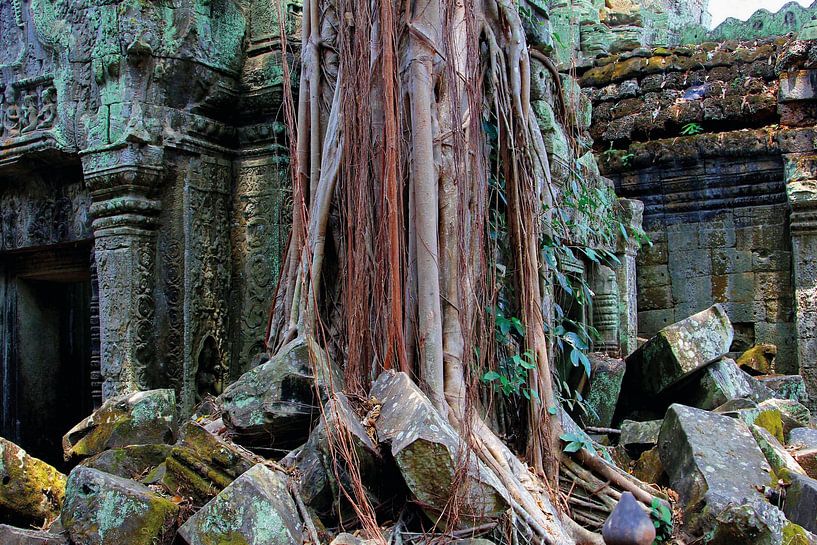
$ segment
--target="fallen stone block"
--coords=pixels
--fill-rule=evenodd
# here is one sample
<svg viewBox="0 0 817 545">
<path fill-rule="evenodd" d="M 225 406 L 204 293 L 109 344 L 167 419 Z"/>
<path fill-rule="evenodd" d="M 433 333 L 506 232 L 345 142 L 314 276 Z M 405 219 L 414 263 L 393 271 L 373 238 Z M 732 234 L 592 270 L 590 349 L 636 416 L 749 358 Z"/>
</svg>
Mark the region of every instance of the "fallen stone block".
<svg viewBox="0 0 817 545">
<path fill-rule="evenodd" d="M 794 428 L 790 431 L 789 438 L 789 445 L 801 448 L 817 448 L 817 429 L 802 427 L 798 428 Z"/>
<path fill-rule="evenodd" d="M 722 412 L 721 414 L 741 421 L 747 426 L 757 426 L 766 430 L 781 444 L 784 442 L 784 437 L 782 419 L 780 412 L 774 409 L 762 409 L 756 407 Z"/>
<path fill-rule="evenodd" d="M 460 516 L 463 522 L 486 521 L 500 517 L 510 506 L 506 490 L 496 477 L 474 455 L 468 456 L 463 441 L 446 420 L 439 414 L 425 395 L 406 373 L 387 371 L 380 375 L 373 385 L 370 395 L 382 404 L 381 413 L 375 424 L 379 442 L 389 445 L 393 457 L 411 493 L 435 521 L 450 503 L 455 474 L 459 468 L 464 466 L 465 470 L 459 489 Z"/>
<path fill-rule="evenodd" d="M 777 347 L 773 344 L 762 343 L 751 347 L 738 357 L 737 364 L 741 368 L 753 375 L 768 375 L 774 372 L 774 361 L 777 354 Z"/>
<path fill-rule="evenodd" d="M 802 404 L 807 404 L 809 400 L 804 380 L 801 375 L 770 375 L 772 376 L 755 377 L 755 379 L 774 393 L 774 397 L 784 399 L 788 399 L 796 401 Z"/>
<path fill-rule="evenodd" d="M 69 474 L 65 502 L 60 521 L 74 543 L 85 545 L 169 545 L 173 540 L 176 521 L 179 510 L 178 506 L 168 499 L 157 494 L 142 484 L 90 468 L 79 466 Z"/>
<path fill-rule="evenodd" d="M 92 456 L 109 449 L 133 445 L 173 443 L 175 439 L 176 425 L 176 401 L 174 389 L 160 389 L 127 394 L 109 399 L 91 415 L 71 429 L 63 438 L 63 450 L 67 461 L 80 459 Z"/>
<path fill-rule="evenodd" d="M 303 542 L 300 519 L 296 505 L 287 487 L 287 477 L 283 473 L 272 470 L 259 463 L 239 477 L 185 522 L 178 531 L 178 535 L 189 545 L 239 544 L 244 545 L 289 545 Z"/>
<path fill-rule="evenodd" d="M 813 533 L 817 532 L 817 483 L 814 479 L 803 475 L 795 474 L 791 476 L 791 481 L 786 490 L 786 495 L 783 507 L 783 511 L 788 520 L 800 526 L 804 529 Z"/>
<path fill-rule="evenodd" d="M 33 523 L 40 524 L 44 521 L 56 518 L 63 503 L 65 493 L 66 477 L 50 465 L 29 455 L 17 445 L 0 437 L 0 509 L 0 513 L 4 514 L 6 520 L 23 523 Z"/>
<path fill-rule="evenodd" d="M 188 421 L 180 430 L 180 439 L 171 449 L 165 462 L 166 468 L 162 482 L 171 492 L 193 498 L 195 504 L 202 505 L 207 502 L 242 474 L 262 460 L 248 451 L 208 431 L 204 427 L 193 421 Z"/>
<path fill-rule="evenodd" d="M 628 451 L 636 454 L 652 448 L 657 444 L 663 420 L 655 420 L 640 422 L 629 420 L 624 420 L 620 426 L 621 432 L 619 440 L 619 444 L 623 445 Z"/>
<path fill-rule="evenodd" d="M 63 535 L 34 530 L 18 528 L 11 526 L 0 524 L 0 542 L 4 545 L 69 545 L 67 537 Z"/>
<path fill-rule="evenodd" d="M 761 402 L 774 397 L 772 392 L 746 374 L 732 359 L 722 358 L 702 369 L 693 377 L 672 394 L 672 398 L 681 401 L 686 405 L 706 410 L 712 410 L 731 400 L 738 399 L 750 399 L 756 402 Z"/>
<path fill-rule="evenodd" d="M 657 395 L 688 377 L 697 370 L 719 359 L 729 351 L 734 335 L 732 326 L 721 305 L 716 305 L 663 329 L 626 359 L 625 389 L 632 392 L 641 392 L 641 395 L 652 396 Z"/>
<path fill-rule="evenodd" d="M 336 392 L 326 404 L 321 421 L 311 433 L 308 442 L 283 460 L 282 464 L 297 468 L 300 476 L 298 485 L 300 494 L 306 505 L 312 509 L 324 520 L 330 519 L 334 522 L 353 520 L 357 515 L 346 494 L 354 498 L 353 478 L 349 466 L 337 448 L 341 444 L 349 445 L 356 463 L 356 468 L 368 500 L 373 505 L 381 504 L 389 489 L 393 492 L 399 479 L 398 475 L 387 475 L 386 466 L 377 445 L 372 439 L 344 394 Z"/>
<path fill-rule="evenodd" d="M 592 371 L 590 381 L 590 389 L 585 397 L 587 407 L 591 409 L 584 420 L 586 425 L 598 427 L 610 427 L 614 414 L 619 396 L 626 367 L 624 361 L 601 354 L 591 354 L 589 357 Z"/>
<path fill-rule="evenodd" d="M 104 451 L 90 458 L 83 460 L 80 464 L 103 472 L 133 480 L 139 480 L 152 470 L 164 462 L 171 450 L 171 445 L 160 444 L 158 445 L 133 445 Z"/>
<path fill-rule="evenodd" d="M 780 412 L 782 420 L 784 435 L 788 438 L 789 434 L 793 429 L 801 427 L 808 427 L 811 419 L 811 414 L 808 408 L 796 401 L 788 399 L 770 399 L 759 404 L 759 408 L 764 409 L 773 409 Z"/>
<path fill-rule="evenodd" d="M 706 542 L 711 545 L 733 545 L 741 543 L 756 545 L 782 545 L 783 533 L 786 522 L 785 518 L 779 509 L 763 501 L 757 500 L 748 504 L 738 505 L 729 505 L 717 515 L 717 519 L 711 539 Z"/>
<path fill-rule="evenodd" d="M 752 424 L 749 429 L 772 469 L 777 476 L 783 476 L 785 472 L 794 473 L 805 474 L 804 470 L 773 434 L 766 429 Z"/>
<path fill-rule="evenodd" d="M 729 506 L 748 505 L 767 501 L 759 490 L 770 484 L 770 468 L 747 426 L 737 419 L 681 405 L 673 404 L 667 411 L 659 438 L 659 453 L 671 486 L 678 494 L 687 516 L 688 527 L 694 531 L 704 533 L 715 526 L 717 517 Z"/>
<path fill-rule="evenodd" d="M 247 446 L 261 446 L 288 449 L 297 447 L 306 440 L 313 423 L 320 415 L 320 403 L 328 398 L 329 383 L 333 383 L 336 391 L 342 390 L 341 374 L 331 363 L 323 350 L 315 342 L 296 339 L 286 346 L 272 359 L 248 371 L 226 389 L 218 399 L 224 423 L 235 435 L 236 441 Z"/>
</svg>

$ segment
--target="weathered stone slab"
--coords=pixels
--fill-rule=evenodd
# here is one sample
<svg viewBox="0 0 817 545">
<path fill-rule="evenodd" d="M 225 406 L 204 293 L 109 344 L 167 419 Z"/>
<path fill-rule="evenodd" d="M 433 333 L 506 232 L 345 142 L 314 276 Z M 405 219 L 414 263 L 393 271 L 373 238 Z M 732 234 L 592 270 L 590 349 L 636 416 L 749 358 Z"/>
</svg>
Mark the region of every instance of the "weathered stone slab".
<svg viewBox="0 0 817 545">
<path fill-rule="evenodd" d="M 791 482 L 786 491 L 786 499 L 783 507 L 783 511 L 788 519 L 808 531 L 813 533 L 817 532 L 817 480 L 803 475 L 795 474 L 791 476 Z"/>
<path fill-rule="evenodd" d="M 621 432 L 619 443 L 624 446 L 629 450 L 636 451 L 650 449 L 658 443 L 658 439 L 663 420 L 656 420 L 641 422 L 630 420 L 624 420 L 620 426 Z"/>
<path fill-rule="evenodd" d="M 474 456 L 463 457 L 467 453 L 463 442 L 450 425 L 436 410 L 425 395 L 406 374 L 387 371 L 380 375 L 374 384 L 370 395 L 382 404 L 381 413 L 375 425 L 379 441 L 388 445 L 410 491 L 435 521 L 445 509 L 451 500 L 452 486 L 457 469 L 466 464 L 466 473 L 458 491 L 460 500 L 460 516 L 472 522 L 477 519 L 484 521 L 499 517 L 509 506 L 507 492 L 495 476 Z"/>
<path fill-rule="evenodd" d="M 59 512 L 62 505 L 65 493 L 66 477 L 50 465 L 29 455 L 17 445 L 0 437 L 0 500 L 0 511 L 4 513 L 7 519 L 29 523 L 41 523 L 45 520 L 55 518 Z"/>
<path fill-rule="evenodd" d="M 593 410 L 585 418 L 586 425 L 600 427 L 609 427 L 612 422 L 621 388 L 626 366 L 623 360 L 606 356 L 602 354 L 593 354 L 589 356 L 592 371 L 589 391 L 586 396 L 586 405 Z"/>
<path fill-rule="evenodd" d="M 159 444 L 161 445 L 132 445 L 125 447 L 108 450 L 82 461 L 81 465 L 124 478 L 138 480 L 151 470 L 163 463 L 171 451 L 171 445 Z"/>
<path fill-rule="evenodd" d="M 63 437 L 63 447 L 66 460 L 80 459 L 98 454 L 105 450 L 123 446 L 142 444 L 172 444 L 175 438 L 177 410 L 175 392 L 171 389 L 160 389 L 127 394 L 109 399 L 96 411 L 73 428 Z"/>
<path fill-rule="evenodd" d="M 640 480 L 646 483 L 659 483 L 663 479 L 665 471 L 660 459 L 660 455 L 657 446 L 652 449 L 645 451 L 633 465 L 632 470 L 632 474 Z"/>
<path fill-rule="evenodd" d="M 780 510 L 768 503 L 757 500 L 750 504 L 736 505 L 728 505 L 717 517 L 717 523 L 714 528 L 711 539 L 707 540 L 708 545 L 734 545 L 740 543 L 756 545 L 781 545 L 783 541 L 783 532 L 787 521 Z"/>
<path fill-rule="evenodd" d="M 665 328 L 627 358 L 627 374 L 625 379 L 628 383 L 635 380 L 636 391 L 639 386 L 644 395 L 658 395 L 668 388 L 678 383 L 699 369 L 713 362 L 728 352 L 734 336 L 733 328 L 726 313 L 720 305 L 716 305 Z"/>
<path fill-rule="evenodd" d="M 673 394 L 673 398 L 681 401 L 686 405 L 706 410 L 711 410 L 723 405 L 728 401 L 736 399 L 749 399 L 758 402 L 773 398 L 773 393 L 744 372 L 732 359 L 722 358 L 699 371 L 693 378 L 678 391 Z"/>
<path fill-rule="evenodd" d="M 177 514 L 179 510 L 178 506 L 169 500 L 157 494 L 142 484 L 93 469 L 80 466 L 74 469 L 69 476 L 66 491 L 65 504 L 61 514 L 61 522 L 73 542 L 84 545 L 113 545 L 117 544 L 140 545 L 169 545 L 173 539 Z"/>
<path fill-rule="evenodd" d="M 729 506 L 762 503 L 767 502 L 759 489 L 769 485 L 769 465 L 746 425 L 738 420 L 721 415 L 681 405 L 674 404 L 667 411 L 659 438 L 659 453 L 673 489 L 679 494 L 682 504 L 689 515 L 688 522 L 691 528 L 702 531 L 713 526 L 715 519 Z"/>
<path fill-rule="evenodd" d="M 246 450 L 208 431 L 196 422 L 189 421 L 180 429 L 180 438 L 177 444 L 173 446 L 166 460 L 166 470 L 162 482 L 170 491 L 192 497 L 197 504 L 203 505 L 242 474 L 262 460 Z"/>
<path fill-rule="evenodd" d="M 307 438 L 311 425 L 320 415 L 319 403 L 326 398 L 327 386 L 332 380 L 337 391 L 343 389 L 339 371 L 332 366 L 324 351 L 313 342 L 297 339 L 283 348 L 275 357 L 247 372 L 225 390 L 219 398 L 224 424 L 235 433 L 237 442 L 250 446 L 273 446 L 277 448 L 293 448 L 303 443 Z M 316 384 L 320 393 L 320 397 L 316 390 Z"/>
<path fill-rule="evenodd" d="M 301 523 L 295 503 L 288 490 L 286 475 L 258 464 L 234 481 L 184 523 L 177 534 L 189 545 L 236 544 L 245 545 L 288 545 L 302 542 Z"/>
<path fill-rule="evenodd" d="M 817 478 L 817 448 L 800 448 L 792 451 L 793 457 L 804 470 L 807 475 L 813 478 Z"/>
<path fill-rule="evenodd" d="M 811 448 L 817 448 L 817 429 L 802 427 L 800 428 L 795 428 L 790 431 L 789 438 L 789 444 L 796 447 Z"/>
<path fill-rule="evenodd" d="M 68 539 L 63 535 L 34 530 L 18 528 L 6 525 L 0 525 L 0 542 L 4 545 L 68 545 Z"/>
<path fill-rule="evenodd" d="M 766 429 L 755 425 L 748 427 L 775 474 L 779 476 L 784 474 L 784 472 L 804 474 L 806 473 L 795 459 L 772 433 Z"/>
<path fill-rule="evenodd" d="M 808 404 L 809 398 L 807 393 L 804 378 L 800 375 L 771 375 L 764 377 L 755 377 L 759 382 L 773 392 L 775 398 L 788 399 L 793 400 L 805 405 Z"/>
</svg>

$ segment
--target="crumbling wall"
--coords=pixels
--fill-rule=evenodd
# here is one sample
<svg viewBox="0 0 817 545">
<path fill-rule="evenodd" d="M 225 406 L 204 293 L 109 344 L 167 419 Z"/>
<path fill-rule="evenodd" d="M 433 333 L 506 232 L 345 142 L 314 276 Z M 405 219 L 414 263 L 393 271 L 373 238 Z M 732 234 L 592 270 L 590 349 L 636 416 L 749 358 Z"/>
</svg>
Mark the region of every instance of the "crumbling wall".
<svg viewBox="0 0 817 545">
<path fill-rule="evenodd" d="M 813 131 L 815 108 L 811 68 L 803 71 L 814 51 L 810 43 L 777 38 L 751 42 L 727 42 L 666 50 L 636 51 L 595 60 L 593 67 L 582 72 L 580 82 L 593 104 L 592 134 L 604 174 L 613 179 L 620 195 L 644 201 L 644 227 L 655 244 L 639 253 L 638 286 L 639 332 L 645 336 L 715 302 L 721 302 L 736 328 L 734 352 L 761 341 L 778 345 L 777 371 L 783 373 L 803 372 L 815 393 L 817 352 L 811 326 L 814 303 L 803 299 L 799 286 L 815 280 L 813 265 L 798 264 L 806 256 L 800 231 L 813 231 L 795 210 L 804 206 L 804 217 L 811 218 L 811 204 L 799 205 L 792 200 L 794 171 L 802 182 L 799 193 L 808 204 L 813 194 L 813 142 L 802 131 Z"/>
</svg>

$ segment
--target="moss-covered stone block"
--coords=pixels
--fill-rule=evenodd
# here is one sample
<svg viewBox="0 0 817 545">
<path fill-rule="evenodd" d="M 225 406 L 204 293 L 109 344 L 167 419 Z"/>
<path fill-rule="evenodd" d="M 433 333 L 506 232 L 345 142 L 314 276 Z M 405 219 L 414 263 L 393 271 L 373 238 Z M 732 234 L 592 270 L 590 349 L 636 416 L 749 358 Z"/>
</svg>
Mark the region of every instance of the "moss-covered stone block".
<svg viewBox="0 0 817 545">
<path fill-rule="evenodd" d="M 81 465 L 95 469 L 114 475 L 130 479 L 138 480 L 151 470 L 162 464 L 170 453 L 171 445 L 159 444 L 157 445 L 134 445 L 108 450 L 82 461 Z"/>
<path fill-rule="evenodd" d="M 260 458 L 246 450 L 210 432 L 196 422 L 189 421 L 180 429 L 180 438 L 177 444 L 173 446 L 166 460 L 166 470 L 162 483 L 173 492 L 192 497 L 197 504 L 202 505 L 210 500 L 238 477 L 259 462 Z"/>
<path fill-rule="evenodd" d="M 19 446 L 0 437 L 0 513 L 8 520 L 39 524 L 46 520 L 54 520 L 58 515 L 65 496 L 66 477 L 49 464 L 30 456 Z"/>
<path fill-rule="evenodd" d="M 76 460 L 96 455 L 107 449 L 135 445 L 173 443 L 175 439 L 177 411 L 175 392 L 171 389 L 159 389 L 123 395 L 108 399 L 100 408 L 69 431 L 63 438 L 63 448 L 66 460 Z"/>
<path fill-rule="evenodd" d="M 65 503 L 61 515 L 61 522 L 74 543 L 85 545 L 168 545 L 172 542 L 179 508 L 175 503 L 137 482 L 89 468 L 79 466 L 72 471 L 68 478 Z"/>
<path fill-rule="evenodd" d="M 52 533 L 36 530 L 18 528 L 6 525 L 0 525 L 0 542 L 4 545 L 69 545 L 66 535 Z"/>
<path fill-rule="evenodd" d="M 259 464 L 250 469 L 221 492 L 181 526 L 178 533 L 188 545 L 288 545 L 302 542 L 301 523 L 295 503 L 287 487 L 287 476 Z"/>
</svg>

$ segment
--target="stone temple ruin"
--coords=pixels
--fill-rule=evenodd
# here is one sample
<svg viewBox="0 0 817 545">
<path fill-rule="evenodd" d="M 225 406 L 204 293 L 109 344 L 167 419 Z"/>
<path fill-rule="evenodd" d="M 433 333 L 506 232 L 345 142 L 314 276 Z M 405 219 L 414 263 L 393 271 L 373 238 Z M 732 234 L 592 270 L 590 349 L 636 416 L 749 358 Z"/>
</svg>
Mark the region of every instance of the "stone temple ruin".
<svg viewBox="0 0 817 545">
<path fill-rule="evenodd" d="M 247 0 L 182 0 L 175 2 L 44 0 L 0 1 L 0 435 L 58 466 L 64 451 L 76 459 L 132 444 L 110 440 L 100 449 L 63 434 L 108 399 L 137 392 L 162 392 L 156 406 L 188 416 L 203 398 L 217 396 L 261 361 L 269 310 L 287 241 L 291 204 L 288 168 L 290 151 L 281 109 L 287 74 L 280 60 L 300 47 L 301 2 Z M 710 31 L 706 0 L 521 0 L 530 44 L 551 54 L 553 66 L 533 59 L 531 96 L 557 183 L 578 163 L 595 185 L 613 187 L 629 231 L 644 230 L 653 244 L 641 246 L 625 236 L 606 249 L 621 263 L 614 269 L 580 257 L 562 265 L 566 274 L 586 279 L 594 291 L 592 303 L 573 318 L 599 330 L 595 362 L 637 354 L 644 340 L 689 317 L 714 314 L 735 333 L 716 355 L 736 358 L 756 346 L 774 345 L 774 375 L 801 376 L 806 388 L 793 397 L 817 409 L 817 35 L 817 3 L 807 9 L 791 3 L 777 13 L 759 12 L 746 22 L 730 20 Z M 201 468 L 220 467 L 197 485 L 202 505 L 213 497 L 209 486 L 226 487 L 258 460 L 188 421 L 172 449 L 164 428 L 150 431 L 160 448 L 146 454 L 165 461 L 165 485 L 184 474 L 189 460 L 217 450 L 232 461 L 208 459 Z M 578 135 L 569 134 L 554 110 L 557 101 L 575 106 Z M 657 444 L 657 428 L 633 438 L 622 425 L 622 445 Z M 76 477 L 101 486 L 127 487 L 84 468 Z M 614 405 L 589 424 L 606 428 L 616 417 Z M 674 405 L 670 417 L 681 423 L 696 419 Z M 636 396 L 650 388 L 625 382 L 622 391 Z M 135 394 L 126 410 L 152 400 Z M 300 450 L 291 463 L 314 463 Z M 293 50 L 282 54 L 282 27 Z M 97 425 L 86 419 L 78 427 L 83 433 Z M 234 389 L 219 398 L 233 403 Z M 706 399 L 706 410 L 722 404 Z"/>
</svg>

